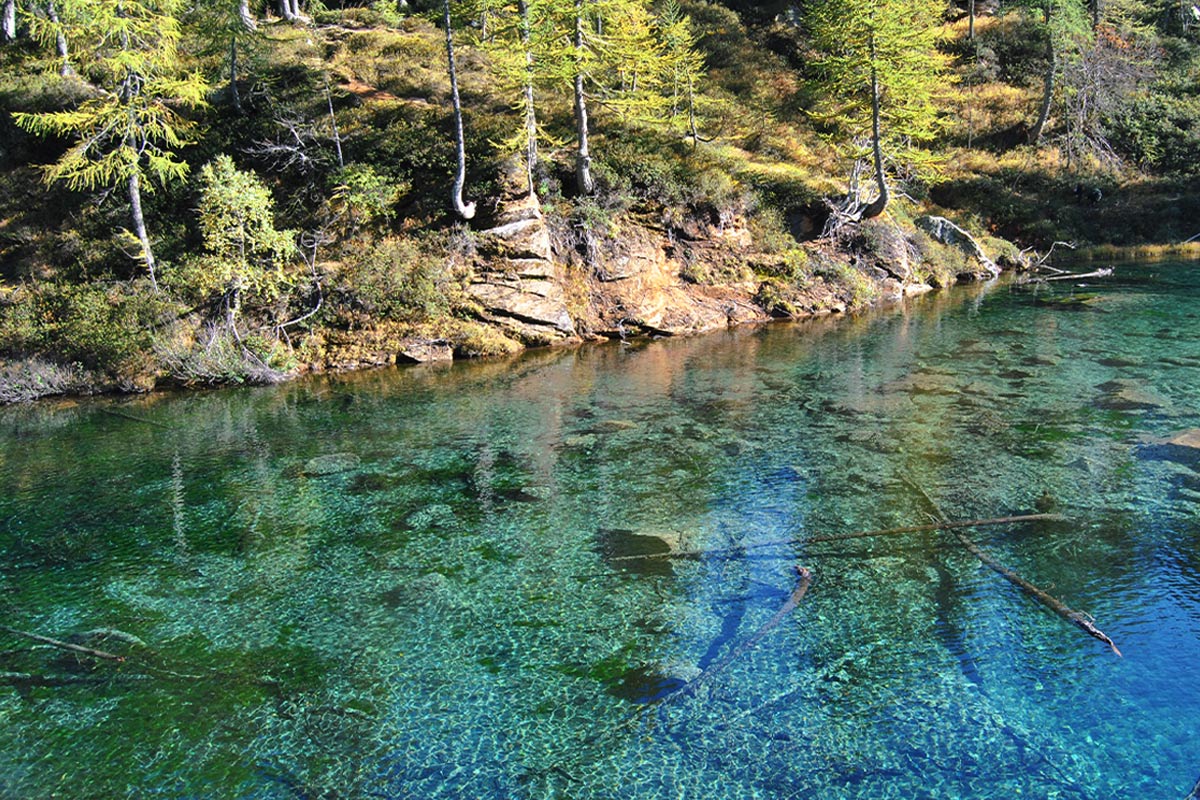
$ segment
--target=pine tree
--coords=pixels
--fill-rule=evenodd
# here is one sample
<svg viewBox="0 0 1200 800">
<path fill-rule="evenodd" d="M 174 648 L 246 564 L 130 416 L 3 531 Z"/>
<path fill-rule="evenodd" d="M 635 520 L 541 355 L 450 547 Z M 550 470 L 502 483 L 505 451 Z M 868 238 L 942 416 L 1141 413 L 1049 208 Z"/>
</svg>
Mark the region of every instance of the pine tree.
<svg viewBox="0 0 1200 800">
<path fill-rule="evenodd" d="M 878 193 L 876 199 L 861 207 L 856 197 L 851 198 L 861 220 L 882 214 L 890 199 L 886 165 L 890 159 L 914 164 L 925 160 L 920 146 L 931 141 L 939 127 L 934 97 L 945 80 L 945 59 L 936 51 L 937 25 L 943 5 L 935 0 L 818 0 L 809 8 L 806 20 L 821 58 L 818 64 L 820 88 L 827 99 L 817 113 L 818 118 L 837 132 L 842 149 L 848 149 L 857 161 L 869 153 L 872 159 Z M 869 149 L 863 150 L 862 142 L 869 142 Z"/>
<path fill-rule="evenodd" d="M 177 16 L 182 0 L 65 0 L 60 7 L 79 54 L 78 68 L 101 92 L 69 111 L 14 114 L 17 125 L 37 134 L 73 137 L 75 142 L 58 161 L 43 168 L 46 182 L 63 181 L 71 188 L 89 190 L 125 185 L 129 197 L 135 236 L 153 285 L 157 288 L 156 263 L 143 213 L 142 193 L 186 175 L 187 165 L 176 156 L 192 126 L 175 109 L 202 106 L 207 86 L 198 75 L 182 74 L 177 48 L 180 32 Z"/>
</svg>

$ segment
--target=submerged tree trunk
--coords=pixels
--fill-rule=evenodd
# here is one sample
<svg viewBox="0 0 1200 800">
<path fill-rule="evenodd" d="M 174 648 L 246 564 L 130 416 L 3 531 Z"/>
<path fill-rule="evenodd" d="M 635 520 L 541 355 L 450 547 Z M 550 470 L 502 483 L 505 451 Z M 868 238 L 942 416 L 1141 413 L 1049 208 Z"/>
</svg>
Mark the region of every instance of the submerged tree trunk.
<svg viewBox="0 0 1200 800">
<path fill-rule="evenodd" d="M 145 224 L 141 200 L 140 181 L 139 173 L 135 169 L 129 179 L 128 188 L 132 210 L 132 217 L 134 225 L 135 233 L 142 247 L 143 255 L 153 287 L 157 291 L 157 285 L 155 268 L 156 264 Z"/>
<path fill-rule="evenodd" d="M 75 73 L 70 62 L 67 38 L 61 26 L 54 0 L 47 0 L 46 7 L 46 15 L 55 28 L 56 52 L 60 60 L 59 74 L 63 77 L 67 77 Z"/>
<path fill-rule="evenodd" d="M 535 192 L 534 174 L 538 161 L 536 108 L 534 93 L 534 57 L 531 47 L 531 29 L 530 10 L 527 0 L 518 0 L 518 7 L 521 23 L 521 38 L 525 53 L 524 99 L 525 107 L 526 163 L 528 190 L 531 195 Z"/>
<path fill-rule="evenodd" d="M 1030 133 L 1030 142 L 1035 145 L 1039 143 L 1049 118 L 1055 86 L 1057 67 L 1057 54 L 1055 46 L 1053 32 L 1049 30 L 1051 12 L 1048 6 L 1045 15 L 1048 39 L 1047 48 L 1048 67 L 1044 77 L 1044 86 L 1042 99 L 1038 117 L 1033 128 Z"/>
<path fill-rule="evenodd" d="M 456 141 L 456 174 L 453 186 L 451 200 L 455 213 L 464 220 L 471 220 L 475 215 L 476 208 L 475 203 L 464 204 L 463 197 L 466 170 L 465 143 L 461 104 L 458 86 L 456 63 L 453 45 L 450 0 L 443 0 L 444 19 L 449 76 L 450 78 Z"/>
<path fill-rule="evenodd" d="M 874 36 L 870 40 L 872 107 L 872 140 L 875 174 L 878 191 L 878 197 L 865 207 L 860 215 L 860 219 L 870 219 L 883 213 L 890 199 L 889 190 L 884 169 L 881 139 L 881 101 L 877 70 L 875 64 L 875 53 Z"/>
<path fill-rule="evenodd" d="M 2 15 L 2 22 L 0 22 L 0 35 L 6 43 L 15 40 L 16 36 L 16 0 L 4 0 Z"/>
<path fill-rule="evenodd" d="M 576 174 L 578 192 L 584 195 L 590 195 L 594 190 L 594 181 L 590 170 L 591 162 L 588 141 L 588 121 L 584 83 L 583 65 L 584 45 L 584 0 L 575 0 L 575 24 L 574 45 L 575 51 L 574 100 L 575 118 L 577 133 Z"/>
</svg>

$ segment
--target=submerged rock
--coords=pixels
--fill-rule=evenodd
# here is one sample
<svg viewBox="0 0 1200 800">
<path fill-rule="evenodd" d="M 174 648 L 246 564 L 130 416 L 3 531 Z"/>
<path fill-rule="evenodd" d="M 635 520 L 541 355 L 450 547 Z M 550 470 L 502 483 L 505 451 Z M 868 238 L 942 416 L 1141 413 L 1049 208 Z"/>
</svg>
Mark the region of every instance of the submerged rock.
<svg viewBox="0 0 1200 800">
<path fill-rule="evenodd" d="M 359 467 L 361 463 L 360 457 L 350 453 L 334 453 L 315 457 L 306 461 L 300 473 L 307 477 L 314 477 L 335 474 L 353 470 Z"/>
<path fill-rule="evenodd" d="M 1144 389 L 1135 381 L 1124 379 L 1118 379 L 1101 384 L 1095 387 L 1103 393 L 1098 405 L 1103 408 L 1117 410 L 1137 410 L 1163 408 L 1167 402 L 1162 398 Z"/>
</svg>

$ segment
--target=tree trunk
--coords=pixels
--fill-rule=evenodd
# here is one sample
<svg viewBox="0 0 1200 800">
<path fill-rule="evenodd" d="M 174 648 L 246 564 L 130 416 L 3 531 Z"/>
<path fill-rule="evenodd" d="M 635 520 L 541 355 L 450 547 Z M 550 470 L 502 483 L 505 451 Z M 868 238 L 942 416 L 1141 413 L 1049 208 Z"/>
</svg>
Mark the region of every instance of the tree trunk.
<svg viewBox="0 0 1200 800">
<path fill-rule="evenodd" d="M 242 112 L 242 108 L 239 91 L 237 83 L 238 78 L 237 69 L 237 34 L 230 35 L 230 64 L 229 87 L 230 98 L 235 112 L 240 115 Z"/>
<path fill-rule="evenodd" d="M 525 59 L 526 63 L 524 85 L 526 146 L 526 166 L 528 189 L 531 196 L 535 191 L 534 174 L 538 161 L 536 108 L 534 93 L 534 57 L 531 47 L 531 23 L 529 6 L 527 0 L 518 0 L 518 9 L 521 21 L 521 36 L 522 44 L 525 49 Z"/>
<path fill-rule="evenodd" d="M 279 8 L 281 17 L 287 21 L 295 20 L 296 16 L 292 9 L 292 4 L 291 0 L 279 0 Z"/>
<path fill-rule="evenodd" d="M 695 110 L 694 87 L 694 77 L 689 73 L 687 85 L 688 105 L 688 115 L 689 133 L 692 140 L 692 148 L 694 152 L 698 148 L 699 137 Z"/>
<path fill-rule="evenodd" d="M 974 41 L 975 37 L 975 27 L 976 11 L 975 0 L 969 0 L 968 5 L 968 37 L 970 41 Z"/>
<path fill-rule="evenodd" d="M 591 163 L 588 141 L 588 121 L 582 64 L 584 51 L 584 21 L 583 16 L 584 0 L 575 0 L 575 25 L 574 44 L 575 50 L 574 105 L 577 134 L 576 173 L 578 191 L 583 195 L 590 195 L 594 190 L 594 181 L 590 171 Z"/>
<path fill-rule="evenodd" d="M 146 227 L 142 208 L 139 173 L 135 170 L 129 178 L 128 187 L 132 210 L 132 216 L 136 235 L 140 243 L 153 288 L 158 291 L 155 269 L 156 264 Z"/>
<path fill-rule="evenodd" d="M 458 86 L 455 53 L 454 55 L 451 15 L 450 0 L 443 0 L 444 19 L 449 76 L 450 78 L 456 141 L 456 174 L 453 186 L 451 200 L 454 211 L 462 219 L 469 220 L 474 217 L 476 208 L 475 203 L 465 204 L 462 195 L 465 182 L 466 163 L 465 158 L 465 141 L 460 97 Z"/>
<path fill-rule="evenodd" d="M 74 72 L 69 57 L 68 41 L 61 26 L 54 0 L 47 0 L 46 7 L 47 17 L 54 26 L 56 38 L 56 52 L 60 59 L 59 73 L 63 77 L 73 76 Z"/>
<path fill-rule="evenodd" d="M 890 198 L 889 190 L 884 169 L 881 139 L 881 101 L 877 70 L 875 66 L 875 52 L 874 37 L 872 36 L 869 43 L 871 64 L 872 118 L 872 143 L 875 174 L 878 191 L 878 197 L 865 207 L 860 215 L 860 219 L 869 219 L 880 215 L 885 210 Z"/>
<path fill-rule="evenodd" d="M 252 31 L 256 29 L 257 25 L 250 8 L 250 0 L 239 0 L 238 13 L 241 24 L 247 31 Z"/>
<path fill-rule="evenodd" d="M 1047 24 L 1047 53 L 1048 65 L 1044 80 L 1044 86 L 1043 95 L 1038 117 L 1033 128 L 1030 133 L 1030 142 L 1035 145 L 1039 143 L 1048 120 L 1052 103 L 1057 69 L 1057 56 L 1053 33 L 1049 28 L 1051 13 L 1049 6 L 1045 13 L 1045 20 Z"/>
<path fill-rule="evenodd" d="M 0 23 L 0 33 L 5 43 L 14 41 L 16 37 L 16 0 L 4 0 L 2 16 L 2 23 Z"/>
</svg>

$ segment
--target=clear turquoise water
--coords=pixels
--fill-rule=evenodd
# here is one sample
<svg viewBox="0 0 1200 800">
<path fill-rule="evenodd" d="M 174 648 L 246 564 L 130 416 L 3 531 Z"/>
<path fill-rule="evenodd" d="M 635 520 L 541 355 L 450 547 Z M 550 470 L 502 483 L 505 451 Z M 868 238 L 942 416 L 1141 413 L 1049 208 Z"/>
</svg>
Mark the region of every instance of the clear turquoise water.
<svg viewBox="0 0 1200 800">
<path fill-rule="evenodd" d="M 1082 311 L 1046 302 L 1085 291 L 1060 284 L 1035 292 L 1001 286 L 952 292 L 858 319 L 769 326 L 693 338 L 530 354 L 515 361 L 318 378 L 276 388 L 0 409 L 0 623 L 60 639 L 112 627 L 144 639 L 147 650 L 95 635 L 86 642 L 131 658 L 100 664 L 0 631 L 0 672 L 33 676 L 0 683 L 0 797 L 459 798 L 1183 798 L 1200 774 L 1200 456 L 1151 441 L 1200 424 L 1200 264 L 1124 267 Z M 1122 647 L 1123 659 L 1017 591 L 943 533 L 726 551 L 678 562 L 617 559 L 640 546 L 711 549 L 927 521 L 927 506 L 903 478 L 922 486 L 954 518 L 1031 512 L 1042 497 L 1068 520 L 973 530 L 970 536 L 1001 560 L 1095 620 Z M 795 564 L 812 569 L 813 583 L 797 610 L 723 669 L 725 657 L 775 614 L 796 585 Z M 715 667 L 693 692 L 671 690 Z"/>
</svg>

